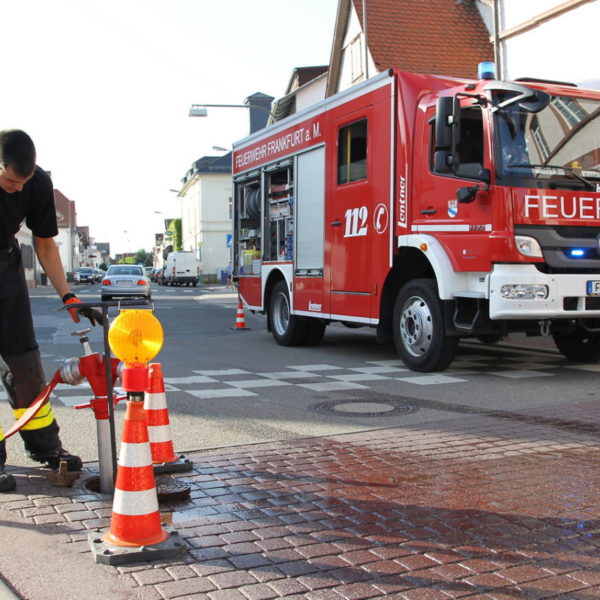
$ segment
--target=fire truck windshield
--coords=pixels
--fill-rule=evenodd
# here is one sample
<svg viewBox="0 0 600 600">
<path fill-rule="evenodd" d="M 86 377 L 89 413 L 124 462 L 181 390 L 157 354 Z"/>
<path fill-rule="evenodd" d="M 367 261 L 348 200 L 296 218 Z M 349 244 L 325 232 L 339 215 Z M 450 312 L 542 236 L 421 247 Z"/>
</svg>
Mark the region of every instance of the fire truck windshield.
<svg viewBox="0 0 600 600">
<path fill-rule="evenodd" d="M 497 182 L 502 185 L 551 189 L 563 189 L 600 191 L 600 101 L 569 96 L 552 96 L 548 105 L 538 112 L 530 112 L 516 103 L 501 108 L 495 112 L 494 119 L 496 148 Z"/>
</svg>

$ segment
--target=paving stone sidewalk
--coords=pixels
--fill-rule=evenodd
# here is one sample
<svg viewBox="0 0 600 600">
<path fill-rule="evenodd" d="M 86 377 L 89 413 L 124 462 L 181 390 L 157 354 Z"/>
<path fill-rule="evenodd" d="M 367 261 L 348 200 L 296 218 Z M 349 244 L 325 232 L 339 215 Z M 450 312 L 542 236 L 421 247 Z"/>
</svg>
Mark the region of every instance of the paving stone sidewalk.
<svg viewBox="0 0 600 600">
<path fill-rule="evenodd" d="M 416 426 L 300 440 L 267 443 L 191 453 L 194 471 L 178 476 L 192 486 L 190 500 L 161 505 L 161 510 L 185 541 L 188 550 L 180 559 L 111 566 L 94 564 L 87 540 L 88 530 L 110 525 L 112 497 L 91 492 L 79 480 L 73 488 L 54 488 L 37 469 L 15 468 L 19 492 L 0 496 L 0 528 L 3 540 L 15 539 L 16 549 L 3 542 L 0 552 L 0 573 L 18 597 L 30 600 L 112 599 L 258 600 L 274 598 L 338 599 L 395 598 L 408 600 L 458 598 L 503 600 L 549 598 L 580 600 L 600 598 L 600 405 L 593 401 L 514 412 L 495 412 Z M 36 576 L 27 570 L 27 554 Z"/>
</svg>

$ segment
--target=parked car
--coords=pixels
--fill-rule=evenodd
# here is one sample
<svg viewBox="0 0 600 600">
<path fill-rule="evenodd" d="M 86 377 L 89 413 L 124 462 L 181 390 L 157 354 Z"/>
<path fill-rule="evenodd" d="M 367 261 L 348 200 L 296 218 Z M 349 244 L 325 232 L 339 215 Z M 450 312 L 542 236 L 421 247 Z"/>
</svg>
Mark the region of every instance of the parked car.
<svg viewBox="0 0 600 600">
<path fill-rule="evenodd" d="M 200 278 L 200 262 L 194 252 L 190 251 L 185 251 L 181 252 L 170 252 L 167 256 L 164 274 L 164 278 L 166 285 L 172 286 L 177 285 L 191 285 L 196 286 Z"/>
<path fill-rule="evenodd" d="M 151 281 L 155 283 L 159 283 L 160 277 L 162 273 L 163 269 L 162 267 L 155 267 L 157 268 L 153 268 L 151 278 L 150 276 Z"/>
<path fill-rule="evenodd" d="M 104 270 L 97 268 L 93 268 L 95 280 L 96 282 L 100 282 L 103 278 L 106 273 Z"/>
<path fill-rule="evenodd" d="M 74 283 L 78 284 L 83 283 L 93 284 L 96 282 L 95 278 L 94 269 L 87 267 L 81 267 L 76 269 L 73 276 Z"/>
<path fill-rule="evenodd" d="M 144 268 L 147 278 L 148 276 L 148 279 L 152 280 L 153 267 L 146 267 Z"/>
<path fill-rule="evenodd" d="M 142 266 L 138 265 L 117 264 L 109 266 L 108 270 L 102 281 L 101 294 L 102 301 L 111 300 L 115 297 L 141 297 L 149 300 L 151 296 L 150 282 Z"/>
</svg>

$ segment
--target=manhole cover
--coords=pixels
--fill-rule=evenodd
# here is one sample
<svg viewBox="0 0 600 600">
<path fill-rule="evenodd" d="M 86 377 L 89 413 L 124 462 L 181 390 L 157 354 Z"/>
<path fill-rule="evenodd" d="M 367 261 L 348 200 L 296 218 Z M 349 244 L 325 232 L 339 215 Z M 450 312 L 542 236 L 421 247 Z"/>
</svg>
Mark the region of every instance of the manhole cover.
<svg viewBox="0 0 600 600">
<path fill-rule="evenodd" d="M 311 409 L 319 412 L 323 412 L 340 416 L 397 416 L 414 412 L 418 409 L 407 402 L 391 398 L 386 398 L 381 400 L 367 400 L 355 399 L 333 400 L 322 402 L 312 406 Z"/>
<path fill-rule="evenodd" d="M 157 497 L 159 502 L 184 499 L 190 496 L 191 486 L 186 483 L 168 476 L 158 476 L 156 480 Z"/>
</svg>

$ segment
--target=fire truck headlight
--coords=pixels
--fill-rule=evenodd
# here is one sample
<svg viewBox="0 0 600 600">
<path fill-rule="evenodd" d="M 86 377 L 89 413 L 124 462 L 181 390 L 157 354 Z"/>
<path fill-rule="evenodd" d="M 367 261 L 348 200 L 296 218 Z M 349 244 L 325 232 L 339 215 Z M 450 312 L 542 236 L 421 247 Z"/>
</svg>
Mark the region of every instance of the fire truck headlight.
<svg viewBox="0 0 600 600">
<path fill-rule="evenodd" d="M 531 300 L 540 299 L 545 300 L 548 296 L 549 290 L 547 285 L 539 284 L 511 284 L 501 286 L 501 294 L 503 299 L 512 300 Z"/>
<path fill-rule="evenodd" d="M 516 246 L 519 252 L 525 256 L 531 257 L 542 258 L 543 254 L 540 246 L 537 240 L 534 238 L 526 236 L 515 236 L 515 240 Z"/>
</svg>

